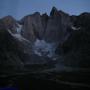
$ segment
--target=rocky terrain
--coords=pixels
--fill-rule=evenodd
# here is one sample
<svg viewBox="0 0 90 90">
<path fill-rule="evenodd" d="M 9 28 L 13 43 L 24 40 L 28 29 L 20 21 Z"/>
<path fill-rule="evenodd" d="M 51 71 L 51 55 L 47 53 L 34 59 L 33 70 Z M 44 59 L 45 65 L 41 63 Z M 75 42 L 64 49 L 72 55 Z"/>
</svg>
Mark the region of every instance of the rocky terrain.
<svg viewBox="0 0 90 90">
<path fill-rule="evenodd" d="M 72 78 L 77 78 L 76 83 L 77 83 L 79 78 L 84 83 L 84 80 L 87 81 L 87 78 L 90 79 L 88 76 L 90 75 L 90 26 L 90 13 L 83 13 L 77 16 L 73 15 L 71 16 L 68 14 L 62 11 L 58 10 L 54 7 L 53 7 L 50 13 L 50 15 L 45 14 L 47 13 L 41 15 L 39 12 L 35 12 L 34 14 L 25 16 L 21 20 L 17 20 L 15 19 L 11 16 L 7 16 L 0 19 L 0 75 L 1 73 L 0 78 L 7 78 L 14 75 L 14 76 L 28 74 L 32 77 L 32 73 L 34 73 L 34 78 L 42 78 L 48 80 L 59 81 L 61 85 L 61 80 L 70 81 L 71 83 L 71 81 L 75 82 L 76 81 Z M 82 87 L 83 85 L 83 84 L 76 84 L 66 83 L 65 85 L 69 84 L 72 86 L 74 85 Z M 88 87 L 87 82 L 83 86 Z M 88 77 L 84 79 L 83 76 Z M 83 78 L 80 78 L 80 74 L 81 76 Z"/>
</svg>

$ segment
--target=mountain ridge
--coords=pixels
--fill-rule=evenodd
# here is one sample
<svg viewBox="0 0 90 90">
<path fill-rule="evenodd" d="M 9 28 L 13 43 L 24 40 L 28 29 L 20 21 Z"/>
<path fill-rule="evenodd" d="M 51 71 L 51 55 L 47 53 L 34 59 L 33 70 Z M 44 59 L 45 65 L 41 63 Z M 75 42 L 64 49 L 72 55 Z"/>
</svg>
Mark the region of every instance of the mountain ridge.
<svg viewBox="0 0 90 90">
<path fill-rule="evenodd" d="M 24 64 L 25 63 L 29 63 L 29 64 L 33 62 L 36 64 L 35 62 L 37 62 L 41 64 L 40 62 L 42 62 L 42 64 L 48 64 L 48 61 L 51 62 L 55 61 L 54 66 L 55 68 L 55 63 L 57 62 L 61 64 L 60 62 L 63 62 L 63 64 L 68 65 L 70 64 L 71 66 L 75 63 L 71 63 L 75 60 L 73 58 L 74 56 L 77 60 L 75 66 L 79 67 L 79 65 L 83 67 L 87 65 L 87 63 L 90 64 L 88 55 L 89 55 L 89 44 L 90 39 L 85 37 L 87 36 L 89 37 L 90 30 L 89 32 L 90 26 L 89 24 L 90 20 L 90 13 L 83 13 L 78 16 L 71 16 L 63 11 L 57 10 L 54 6 L 51 11 L 50 15 L 44 14 L 40 15 L 39 11 L 31 15 L 28 15 L 19 20 L 18 21 L 11 16 L 7 16 L 1 19 L 0 20 L 0 30 L 1 38 L 0 36 L 1 43 L 0 41 L 1 47 L 1 48 L 5 48 L 6 48 L 6 51 L 3 49 L 3 52 L 5 52 L 9 53 L 9 57 L 13 60 L 12 61 L 17 61 L 15 58 L 12 58 L 13 57 L 19 57 L 18 61 L 20 61 Z M 12 48 L 17 48 L 17 53 L 19 53 L 19 55 L 14 56 L 14 55 L 10 53 L 10 52 L 14 53 L 13 49 L 9 52 L 7 48 L 8 48 L 9 47 L 8 42 L 11 43 L 15 43 L 17 47 L 11 45 L 11 49 Z M 79 43 L 77 43 L 78 41 L 81 42 L 82 38 L 86 38 L 88 40 L 83 40 L 88 43 L 84 43 L 82 42 L 83 46 Z M 7 65 L 11 62 L 6 55 L 7 60 L 6 58 L 5 61 L 3 65 L 7 62 Z M 85 59 L 86 59 L 87 56 L 88 58 L 86 62 L 86 65 L 83 63 L 85 60 L 82 61 L 82 60 L 81 56 L 82 57 Z M 10 38 L 10 42 L 5 40 L 3 40 L 7 38 L 9 40 Z M 79 59 L 80 57 L 80 62 L 82 62 L 82 64 L 79 64 Z M 70 62 L 68 59 L 66 58 L 70 58 Z M 1 58 L 3 55 L 4 54 L 1 54 Z M 80 48 L 81 45 L 81 49 L 77 49 Z M 34 57 L 33 55 L 35 55 L 35 59 Z M 7 35 L 5 34 L 6 32 L 7 34 Z M 87 54 L 86 55 L 86 56 L 83 55 Z M 78 37 L 79 39 L 76 38 Z M 88 49 L 87 48 L 85 47 L 88 47 Z M 9 39 L 8 37 L 9 35 Z M 86 52 L 87 50 L 88 52 Z M 2 53 L 1 51 L 0 53 Z M 24 68 L 24 66 L 22 67 Z M 6 42 L 3 42 L 4 41 Z M 3 45 L 4 44 L 6 45 Z M 2 60 L 1 61 L 2 63 Z M 45 60 L 47 61 L 44 61 Z"/>
</svg>

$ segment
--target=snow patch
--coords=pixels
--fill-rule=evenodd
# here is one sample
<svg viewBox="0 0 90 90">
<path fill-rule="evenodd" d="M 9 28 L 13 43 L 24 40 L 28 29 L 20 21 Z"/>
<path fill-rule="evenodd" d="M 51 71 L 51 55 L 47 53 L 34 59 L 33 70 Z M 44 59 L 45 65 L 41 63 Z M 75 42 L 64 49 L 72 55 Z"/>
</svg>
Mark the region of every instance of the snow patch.
<svg viewBox="0 0 90 90">
<path fill-rule="evenodd" d="M 17 26 L 16 31 L 18 34 L 21 34 L 22 25 L 18 24 L 18 28 Z"/>
<path fill-rule="evenodd" d="M 34 43 L 33 48 L 34 53 L 40 56 L 42 56 L 53 57 L 53 56 L 55 53 L 55 44 L 53 43 L 47 43 L 46 41 L 37 39 Z"/>
<path fill-rule="evenodd" d="M 23 37 L 21 34 L 22 25 L 18 24 L 18 27 L 16 29 L 16 33 L 12 33 L 11 30 L 8 29 L 8 31 L 12 36 L 20 41 L 25 41 L 29 43 L 30 43 L 30 41 Z"/>
<path fill-rule="evenodd" d="M 12 36 L 20 41 L 22 41 L 31 42 L 25 38 L 20 35 L 22 34 L 16 33 L 12 33 L 11 30 L 8 30 L 8 31 Z"/>
<path fill-rule="evenodd" d="M 76 28 L 78 27 L 71 26 L 71 29 L 76 30 L 80 30 L 80 27 Z"/>
</svg>

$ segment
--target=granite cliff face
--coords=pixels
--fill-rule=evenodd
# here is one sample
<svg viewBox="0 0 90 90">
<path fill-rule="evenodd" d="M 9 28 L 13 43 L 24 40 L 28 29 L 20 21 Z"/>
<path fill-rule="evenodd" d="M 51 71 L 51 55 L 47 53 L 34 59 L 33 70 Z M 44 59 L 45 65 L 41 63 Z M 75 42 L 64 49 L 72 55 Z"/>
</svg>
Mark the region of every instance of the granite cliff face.
<svg viewBox="0 0 90 90">
<path fill-rule="evenodd" d="M 68 35 L 68 33 L 67 28 L 70 27 L 71 27 L 71 25 L 70 16 L 62 11 L 58 11 L 55 7 L 53 7 L 50 14 L 47 24 L 45 35 L 45 40 L 48 42 L 57 42 L 55 43 L 61 42 L 62 43 Z"/>
<path fill-rule="evenodd" d="M 59 11 L 54 7 L 53 7 L 50 13 L 50 16 L 46 15 L 48 14 L 39 15 L 41 14 L 37 12 L 31 15 L 25 16 L 25 17 L 21 19 L 20 23 L 23 25 L 22 29 L 22 33 L 21 33 L 23 36 L 31 41 L 35 41 L 36 39 L 37 38 L 41 40 L 43 39 L 44 40 L 47 42 L 57 42 L 57 43 L 61 41 L 62 43 L 64 39 L 64 38 L 68 36 L 68 33 L 67 28 L 70 27 L 71 27 L 72 23 L 70 19 L 70 16 L 67 14 L 61 11 Z"/>
<path fill-rule="evenodd" d="M 42 25 L 42 20 L 40 15 L 41 14 L 37 12 L 31 15 L 26 16 L 20 21 L 22 24 L 23 25 L 21 35 L 22 33 L 22 37 L 23 36 L 29 40 L 33 42 L 37 39 L 36 38 L 42 39 L 40 38 L 42 38 L 44 29 Z"/>
</svg>

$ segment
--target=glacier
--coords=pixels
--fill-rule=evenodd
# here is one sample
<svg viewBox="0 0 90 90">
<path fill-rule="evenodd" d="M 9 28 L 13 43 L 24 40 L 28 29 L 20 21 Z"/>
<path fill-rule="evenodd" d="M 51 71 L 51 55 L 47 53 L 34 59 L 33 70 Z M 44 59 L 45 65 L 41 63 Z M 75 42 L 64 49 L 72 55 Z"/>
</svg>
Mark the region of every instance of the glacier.
<svg viewBox="0 0 90 90">
<path fill-rule="evenodd" d="M 33 49 L 34 53 L 40 56 L 46 56 L 51 58 L 52 57 L 55 55 L 56 44 L 54 43 L 49 43 L 44 40 L 35 39 L 37 40 L 34 42 Z"/>
</svg>

